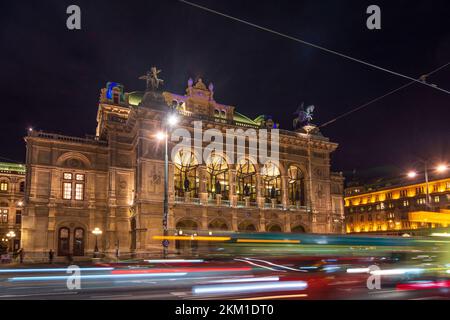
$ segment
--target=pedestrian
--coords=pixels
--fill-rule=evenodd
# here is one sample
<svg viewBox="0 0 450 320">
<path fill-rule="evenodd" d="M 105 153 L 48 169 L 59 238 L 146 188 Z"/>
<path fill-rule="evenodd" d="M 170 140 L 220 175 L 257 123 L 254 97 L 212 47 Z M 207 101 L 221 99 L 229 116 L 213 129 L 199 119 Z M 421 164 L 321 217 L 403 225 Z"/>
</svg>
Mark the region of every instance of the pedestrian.
<svg viewBox="0 0 450 320">
<path fill-rule="evenodd" d="M 53 253 L 52 249 L 50 249 L 48 255 L 50 265 L 51 264 L 53 263 L 54 251 Z"/>
<path fill-rule="evenodd" d="M 20 248 L 19 250 L 19 254 L 20 264 L 22 264 L 24 259 L 24 255 L 25 253 L 23 249 L 24 248 Z"/>
<path fill-rule="evenodd" d="M 68 253 L 67 258 L 69 265 L 71 265 L 73 261 L 73 258 L 71 253 Z"/>
</svg>

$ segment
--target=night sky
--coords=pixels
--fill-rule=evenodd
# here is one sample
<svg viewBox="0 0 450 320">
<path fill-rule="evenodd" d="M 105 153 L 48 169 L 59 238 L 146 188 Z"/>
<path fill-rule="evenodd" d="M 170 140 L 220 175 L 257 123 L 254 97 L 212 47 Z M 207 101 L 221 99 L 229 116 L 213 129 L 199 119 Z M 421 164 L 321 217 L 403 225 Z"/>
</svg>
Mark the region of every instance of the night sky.
<svg viewBox="0 0 450 320">
<path fill-rule="evenodd" d="M 205 83 L 214 82 L 216 101 L 235 106 L 238 111 L 253 118 L 260 114 L 270 114 L 286 129 L 292 129 L 293 114 L 302 101 L 316 106 L 314 121 L 318 125 L 404 84 L 409 81 L 275 35 L 200 10 L 174 0 L 116 1 L 46 1 L 2 1 L 0 25 L 2 47 L 0 51 L 1 117 L 0 158 L 24 162 L 25 148 L 23 138 L 29 126 L 45 131 L 77 136 L 95 133 L 97 106 L 100 90 L 109 80 L 123 83 L 126 91 L 143 90 L 145 85 L 138 78 L 154 65 L 164 70 L 160 75 L 165 81 L 164 90 L 184 94 L 188 78 L 202 77 Z M 191 0 L 197 3 L 416 78 L 450 61 L 450 4 L 449 0 L 415 1 L 269 1 Z M 323 134 L 341 145 L 333 156 L 333 169 L 339 171 L 361 170 L 382 166 L 393 166 L 401 172 L 415 166 L 418 156 L 437 161 L 450 161 L 450 95 L 417 84 L 321 129 Z M 82 31 L 69 31 L 66 27 L 66 8 L 71 4 L 80 5 L 82 12 Z M 366 7 L 371 4 L 380 5 L 382 12 L 382 30 L 371 31 L 366 28 Z M 450 91 L 450 66 L 429 78 L 430 82 Z"/>
</svg>

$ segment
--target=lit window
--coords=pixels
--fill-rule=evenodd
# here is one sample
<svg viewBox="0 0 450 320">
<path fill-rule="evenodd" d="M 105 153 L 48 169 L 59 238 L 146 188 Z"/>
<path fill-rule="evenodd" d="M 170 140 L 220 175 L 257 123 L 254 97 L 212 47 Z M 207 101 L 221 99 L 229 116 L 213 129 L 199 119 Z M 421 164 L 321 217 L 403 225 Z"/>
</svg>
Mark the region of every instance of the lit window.
<svg viewBox="0 0 450 320">
<path fill-rule="evenodd" d="M 0 191 L 8 191 L 8 182 L 4 181 L 0 183 Z"/>
<path fill-rule="evenodd" d="M 67 180 L 72 180 L 72 173 L 64 173 L 64 179 Z"/>
<path fill-rule="evenodd" d="M 75 186 L 75 200 L 83 200 L 84 189 L 84 185 L 83 184 L 77 183 Z"/>
<path fill-rule="evenodd" d="M 72 199 L 72 185 L 71 183 L 65 182 L 63 185 L 63 199 L 69 200 Z"/>
<path fill-rule="evenodd" d="M 408 200 L 404 200 L 403 202 L 403 206 L 405 207 L 409 206 L 409 201 Z"/>
<path fill-rule="evenodd" d="M 85 179 L 85 175 L 83 174 L 76 174 L 76 180 L 79 181 L 84 181 Z"/>
<path fill-rule="evenodd" d="M 2 211 L 1 209 L 1 223 L 8 223 L 8 211 L 7 209 L 3 209 Z"/>
<path fill-rule="evenodd" d="M 434 202 L 437 203 L 441 202 L 440 201 L 440 197 L 439 196 L 435 196 L 434 198 Z"/>
<path fill-rule="evenodd" d="M 446 188 L 447 190 L 450 189 L 450 182 L 446 182 Z"/>
<path fill-rule="evenodd" d="M 380 209 L 384 209 L 385 207 L 385 206 L 384 202 L 381 202 L 380 205 Z"/>
<path fill-rule="evenodd" d="M 407 190 L 401 190 L 400 192 L 400 196 L 403 197 L 407 197 Z"/>
<path fill-rule="evenodd" d="M 417 200 L 417 204 L 422 205 L 426 203 L 426 199 L 424 198 L 420 198 L 418 199 Z"/>
</svg>

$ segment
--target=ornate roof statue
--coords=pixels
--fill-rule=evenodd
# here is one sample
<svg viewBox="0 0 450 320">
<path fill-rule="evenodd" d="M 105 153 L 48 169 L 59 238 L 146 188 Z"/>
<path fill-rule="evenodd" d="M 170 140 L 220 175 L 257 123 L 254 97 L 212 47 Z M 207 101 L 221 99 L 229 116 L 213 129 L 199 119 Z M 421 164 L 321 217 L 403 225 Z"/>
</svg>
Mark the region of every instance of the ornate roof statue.
<svg viewBox="0 0 450 320">
<path fill-rule="evenodd" d="M 158 74 L 162 71 L 155 68 L 157 67 L 152 67 L 147 73 L 147 74 L 138 78 L 141 80 L 146 80 L 146 91 L 157 91 L 159 87 L 159 85 L 164 83 L 164 80 L 158 78 Z"/>
<path fill-rule="evenodd" d="M 305 108 L 304 105 L 304 101 L 294 114 L 298 116 L 293 120 L 293 122 L 294 129 L 297 129 L 304 124 L 309 125 L 310 123 L 313 119 L 313 114 L 315 107 L 314 105 L 311 105 Z"/>
</svg>

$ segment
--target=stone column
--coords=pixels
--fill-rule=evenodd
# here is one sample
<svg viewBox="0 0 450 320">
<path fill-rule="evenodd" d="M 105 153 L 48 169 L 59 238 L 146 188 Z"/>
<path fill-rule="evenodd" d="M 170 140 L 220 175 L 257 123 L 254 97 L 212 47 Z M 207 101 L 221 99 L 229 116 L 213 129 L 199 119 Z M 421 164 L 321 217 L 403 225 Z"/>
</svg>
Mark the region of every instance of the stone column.
<svg viewBox="0 0 450 320">
<path fill-rule="evenodd" d="M 288 208 L 288 176 L 285 176 L 285 175 L 281 177 L 281 182 L 282 192 L 281 197 L 282 195 L 282 202 L 283 208 Z"/>
<path fill-rule="evenodd" d="M 199 178 L 200 182 L 199 189 L 199 193 L 200 203 L 203 205 L 207 205 L 208 203 L 208 195 L 206 186 L 206 182 L 207 176 L 206 167 L 202 166 L 200 167 L 198 167 L 199 173 Z"/>
</svg>

